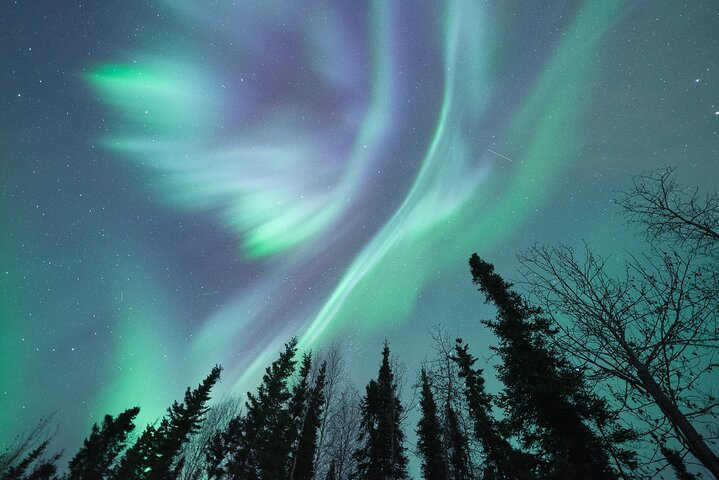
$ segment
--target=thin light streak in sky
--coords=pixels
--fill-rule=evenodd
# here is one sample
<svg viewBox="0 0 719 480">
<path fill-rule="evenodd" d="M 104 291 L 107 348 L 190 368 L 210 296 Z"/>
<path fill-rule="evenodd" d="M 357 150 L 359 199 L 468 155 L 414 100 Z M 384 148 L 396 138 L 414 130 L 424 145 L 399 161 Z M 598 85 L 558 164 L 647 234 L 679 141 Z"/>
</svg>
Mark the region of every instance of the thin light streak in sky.
<svg viewBox="0 0 719 480">
<path fill-rule="evenodd" d="M 9 55 L 4 81 L 2 138 L 7 160 L 0 190 L 6 215 L 0 234 L 0 318 L 0 392 L 10 401 L 0 415 L 0 434 L 49 412 L 38 391 L 59 392 L 53 401 L 70 419 L 69 437 L 79 443 L 94 421 L 139 403 L 145 420 L 155 418 L 176 396 L 220 362 L 225 368 L 219 390 L 247 391 L 288 338 L 299 334 L 304 348 L 316 348 L 331 340 L 345 343 L 357 379 L 377 372 L 374 363 L 354 360 L 375 357 L 385 336 L 409 363 L 421 361 L 425 328 L 441 321 L 472 343 L 490 341 L 479 325 L 465 258 L 475 250 L 511 273 L 514 255 L 529 243 L 587 239 L 611 247 L 633 241 L 612 212 L 611 199 L 633 173 L 677 163 L 690 185 L 716 178 L 716 87 L 719 83 L 715 2 L 643 2 L 640 9 L 625 1 L 499 2 L 452 0 L 446 2 L 232 1 L 161 0 L 146 2 L 65 3 L 48 12 L 41 2 L 16 2 L 0 13 Z"/>
</svg>

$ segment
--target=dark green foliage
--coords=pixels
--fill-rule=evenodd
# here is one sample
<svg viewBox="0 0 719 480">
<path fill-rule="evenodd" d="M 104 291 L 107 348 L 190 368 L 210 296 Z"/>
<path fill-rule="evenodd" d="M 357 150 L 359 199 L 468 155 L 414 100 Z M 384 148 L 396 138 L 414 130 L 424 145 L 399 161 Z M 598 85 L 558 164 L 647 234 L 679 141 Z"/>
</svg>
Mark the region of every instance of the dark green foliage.
<svg viewBox="0 0 719 480">
<path fill-rule="evenodd" d="M 56 465 L 61 455 L 59 453 L 48 459 L 39 461 L 29 473 L 23 477 L 14 478 L 14 480 L 58 480 L 56 474 L 58 470 Z"/>
<path fill-rule="evenodd" d="M 662 444 L 660 447 L 660 451 L 674 471 L 676 476 L 677 480 L 696 480 L 698 477 L 688 472 L 684 461 L 681 455 L 676 451 Z"/>
<path fill-rule="evenodd" d="M 604 400 L 591 393 L 586 384 L 581 370 L 574 367 L 547 342 L 553 332 L 548 321 L 540 316 L 541 311 L 530 306 L 494 271 L 494 267 L 474 254 L 470 259 L 473 281 L 486 296 L 486 300 L 497 306 L 498 316 L 496 321 L 484 323 L 498 336 L 499 344 L 495 349 L 503 362 L 498 369 L 500 379 L 505 387 L 498 404 L 503 407 L 506 417 L 503 423 L 509 434 L 516 436 L 528 451 L 536 452 L 540 460 L 538 474 L 541 478 L 562 479 L 613 479 L 618 477 L 610 465 L 610 451 L 616 455 L 629 455 L 618 446 L 610 444 L 589 426 L 594 425 L 603 431 L 610 429 L 614 439 L 628 439 L 627 432 L 613 426 L 614 416 L 609 412 Z"/>
<path fill-rule="evenodd" d="M 59 453 L 50 460 L 40 462 L 27 476 L 16 479 L 19 480 L 55 480 L 57 479 L 56 475 L 57 471 L 56 463 L 60 456 Z"/>
<path fill-rule="evenodd" d="M 422 475 L 425 480 L 443 480 L 448 479 L 448 469 L 442 437 L 442 429 L 437 412 L 437 408 L 432 391 L 429 378 L 426 371 L 423 367 L 421 373 L 420 411 L 421 415 L 417 428 L 418 441 L 417 446 L 418 453 L 422 461 Z"/>
<path fill-rule="evenodd" d="M 209 479 L 222 478 L 226 472 L 224 462 L 229 453 L 229 446 L 226 439 L 234 432 L 239 430 L 238 425 L 242 417 L 238 416 L 230 420 L 225 431 L 215 433 L 210 440 L 205 453 L 206 472 Z"/>
<path fill-rule="evenodd" d="M 514 449 L 500 432 L 499 427 L 491 413 L 491 407 L 492 397 L 485 392 L 484 381 L 482 370 L 473 368 L 476 359 L 468 351 L 468 346 L 462 343 L 462 339 L 457 339 L 457 344 L 455 348 L 456 355 L 454 359 L 459 368 L 459 376 L 465 380 L 465 388 L 464 392 L 470 415 L 473 421 L 475 437 L 480 442 L 485 455 L 484 472 L 484 478 L 502 480 L 527 480 L 535 478 L 534 473 L 535 460 L 532 456 L 518 452 Z"/>
<path fill-rule="evenodd" d="M 127 479 L 150 479 L 155 480 L 176 478 L 181 468 L 182 459 L 178 458 L 182 447 L 189 439 L 190 435 L 198 430 L 203 417 L 207 409 L 206 405 L 210 397 L 210 390 L 219 379 L 222 367 L 215 366 L 205 380 L 193 392 L 188 388 L 185 395 L 184 403 L 175 403 L 168 409 L 168 413 L 160 422 L 159 427 L 148 426 L 134 445 L 128 450 L 118 466 L 115 476 L 118 480 Z"/>
<path fill-rule="evenodd" d="M 164 442 L 160 451 L 163 457 L 161 464 L 169 469 L 172 464 L 171 458 L 176 458 L 182 447 L 189 439 L 190 435 L 197 432 L 208 409 L 207 404 L 210 398 L 210 391 L 219 379 L 222 368 L 216 365 L 206 379 L 193 391 L 188 388 L 186 392 L 184 402 L 179 404 L 175 402 L 169 411 L 167 427 L 162 430 Z"/>
<path fill-rule="evenodd" d="M 225 431 L 217 434 L 210 443 L 207 456 L 208 464 L 208 474 L 211 478 L 294 479 L 311 479 L 314 474 L 314 459 L 317 446 L 317 430 L 320 425 L 324 400 L 323 392 L 327 365 L 321 366 L 314 384 L 310 389 L 309 377 L 312 367 L 311 355 L 307 354 L 303 358 L 296 383 L 290 389 L 290 381 L 295 373 L 297 341 L 293 339 L 272 365 L 267 368 L 256 394 L 249 393 L 246 404 L 247 414 L 233 418 Z"/>
<path fill-rule="evenodd" d="M 150 468 L 148 464 L 156 457 L 156 438 L 157 429 L 152 425 L 148 425 L 141 435 L 136 441 L 131 448 L 129 448 L 121 460 L 113 476 L 116 480 L 121 480 L 124 478 L 136 478 L 141 479 L 148 478 Z"/>
<path fill-rule="evenodd" d="M 310 381 L 309 377 L 312 367 L 312 359 L 310 354 L 304 354 L 302 360 L 298 380 L 292 389 L 292 396 L 285 412 L 282 413 L 282 421 L 285 425 L 284 429 L 285 431 L 284 437 L 281 442 L 276 442 L 275 448 L 278 459 L 282 458 L 284 466 L 282 471 L 276 473 L 284 478 L 290 478 L 295 466 L 296 456 L 292 453 L 297 451 L 299 439 L 307 411 L 307 404 L 312 392 L 309 385 Z"/>
<path fill-rule="evenodd" d="M 133 421 L 139 412 L 139 407 L 134 407 L 123 412 L 114 419 L 109 415 L 105 416 L 102 426 L 94 424 L 90 436 L 85 439 L 83 446 L 80 450 L 72 459 L 69 464 L 69 478 L 80 480 L 102 480 L 110 477 L 112 467 L 117 457 L 125 448 L 128 434 L 135 428 Z"/>
<path fill-rule="evenodd" d="M 574 480 L 613 480 L 621 476 L 613 470 L 632 465 L 632 455 L 621 447 L 633 437 L 630 431 L 616 427 L 616 417 L 587 386 L 582 370 L 574 368 L 549 342 L 553 332 L 540 310 L 529 305 L 486 263 L 475 254 L 469 259 L 474 282 L 498 310 L 497 320 L 484 322 L 499 338 L 494 350 L 502 361 L 497 370 L 505 389 L 496 398 L 486 392 L 483 372 L 460 338 L 454 347 L 444 348 L 444 375 L 431 377 L 425 369 L 421 369 L 420 419 L 417 425 L 417 452 L 422 462 L 422 478 L 429 480 Z M 266 371 L 256 393 L 248 393 L 245 412 L 232 419 L 224 429 L 199 445 L 206 454 L 205 470 L 209 479 L 312 480 L 315 476 L 319 431 L 326 408 L 324 395 L 327 366 L 324 362 L 311 383 L 312 357 L 305 354 L 297 370 L 297 340 L 293 338 Z M 129 449 L 126 444 L 139 408 L 131 408 L 114 418 L 108 414 L 101 425 L 94 425 L 82 448 L 70 461 L 67 478 L 82 480 L 129 479 L 168 480 L 180 477 L 184 466 L 183 447 L 199 429 L 206 413 L 211 390 L 220 377 L 221 369 L 218 365 L 195 390 L 187 389 L 182 403 L 175 402 L 158 424 L 148 426 Z M 378 376 L 368 383 L 356 424 L 343 422 L 353 432 L 360 431 L 352 458 L 356 466 L 350 478 L 365 480 L 408 480 L 405 438 L 402 428 L 403 409 L 391 365 L 389 345 L 385 341 Z M 42 461 L 49 439 L 23 457 L 37 439 L 11 454 L 0 454 L 0 480 L 56 479 L 56 458 Z M 685 468 L 681 454 L 662 446 L 661 452 L 681 480 L 695 478 Z M 470 420 L 474 435 L 472 447 L 481 446 L 482 474 L 476 475 L 468 440 L 459 418 Z M 331 463 L 327 468 L 326 479 L 345 478 L 340 464 Z M 497 421 L 492 412 L 495 407 L 503 409 L 503 418 Z M 454 386 L 462 385 L 462 402 Z M 439 382 L 447 376 L 441 389 L 431 381 Z M 445 404 L 438 409 L 435 395 Z"/>
<path fill-rule="evenodd" d="M 404 433 L 401 427 L 401 420 L 403 409 L 397 391 L 397 387 L 389 361 L 390 351 L 386 341 L 382 353 L 382 361 L 377 380 L 371 380 L 366 388 L 366 394 L 363 399 L 359 441 L 362 446 L 354 452 L 354 457 L 357 462 L 357 470 L 353 477 L 358 479 L 383 479 L 391 480 L 408 478 L 407 469 L 407 460 L 404 444 Z"/>
<path fill-rule="evenodd" d="M 2 475 L 0 479 L 5 480 L 44 480 L 53 478 L 57 470 L 56 463 L 60 455 L 56 455 L 48 460 L 41 459 L 49 446 L 50 438 L 41 443 L 24 457 L 15 466 L 8 466 L 4 472 L 0 472 Z"/>
<path fill-rule="evenodd" d="M 8 465 L 7 470 L 2 473 L 1 480 L 9 480 L 17 478 L 22 478 L 30 465 L 43 455 L 49 443 L 49 440 L 45 440 L 37 447 L 31 451 L 16 464 L 18 465 Z"/>
<path fill-rule="evenodd" d="M 446 433 L 445 434 L 446 455 L 449 465 L 450 478 L 453 480 L 472 480 L 472 476 L 468 445 L 468 441 L 459 424 L 459 420 L 456 412 L 448 402 L 445 412 Z"/>
<path fill-rule="evenodd" d="M 297 340 L 293 339 L 285 345 L 285 349 L 266 371 L 256 394 L 248 393 L 245 415 L 237 417 L 230 421 L 226 430 L 216 435 L 211 443 L 208 455 L 209 473 L 211 477 L 226 477 L 244 479 L 273 479 L 286 477 L 292 442 L 296 439 L 293 421 L 302 404 L 299 400 L 306 388 L 306 377 L 309 372 L 309 366 L 303 369 L 298 385 L 305 384 L 290 391 L 289 382 L 295 371 Z"/>
<path fill-rule="evenodd" d="M 324 390 L 327 364 L 323 363 L 320 367 L 313 387 L 310 392 L 304 417 L 295 454 L 295 458 L 290 477 L 293 480 L 310 480 L 314 477 L 315 467 L 314 461 L 317 448 L 317 435 L 321 424 L 324 400 Z"/>
<path fill-rule="evenodd" d="M 0 480 L 26 480 L 31 479 L 53 478 L 57 469 L 56 462 L 61 455 L 57 454 L 49 458 L 44 457 L 56 432 L 51 429 L 54 418 L 53 414 L 42 419 L 32 428 L 22 435 L 15 438 L 13 442 L 6 444 L 0 454 Z"/>
</svg>

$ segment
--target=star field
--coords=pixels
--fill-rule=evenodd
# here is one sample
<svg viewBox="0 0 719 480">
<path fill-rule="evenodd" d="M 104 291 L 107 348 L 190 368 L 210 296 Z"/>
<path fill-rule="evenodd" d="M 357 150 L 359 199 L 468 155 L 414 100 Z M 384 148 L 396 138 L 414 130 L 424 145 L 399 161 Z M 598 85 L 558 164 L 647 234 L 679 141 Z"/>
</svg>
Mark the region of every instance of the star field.
<svg viewBox="0 0 719 480">
<path fill-rule="evenodd" d="M 492 314 L 472 287 L 465 260 L 476 250 L 511 277 L 517 252 L 536 242 L 590 243 L 610 256 L 640 242 L 625 226 L 611 200 L 633 175 L 672 163 L 686 184 L 712 188 L 719 177 L 719 6 L 714 2 L 561 1 L 548 3 L 463 1 L 435 2 L 198 2 L 186 0 L 85 4 L 42 1 L 9 3 L 0 10 L 0 33 L 5 68 L 0 71 L 0 139 L 2 143 L 0 277 L 0 438 L 9 438 L 52 410 L 64 420 L 59 438 L 71 452 L 101 415 L 140 404 L 143 422 L 152 420 L 218 362 L 225 367 L 219 391 L 246 392 L 289 337 L 298 335 L 302 349 L 340 341 L 348 355 L 352 376 L 362 383 L 374 372 L 384 337 L 411 371 L 423 360 L 430 339 L 426 329 L 440 322 L 480 349 L 492 341 L 478 321 Z"/>
</svg>

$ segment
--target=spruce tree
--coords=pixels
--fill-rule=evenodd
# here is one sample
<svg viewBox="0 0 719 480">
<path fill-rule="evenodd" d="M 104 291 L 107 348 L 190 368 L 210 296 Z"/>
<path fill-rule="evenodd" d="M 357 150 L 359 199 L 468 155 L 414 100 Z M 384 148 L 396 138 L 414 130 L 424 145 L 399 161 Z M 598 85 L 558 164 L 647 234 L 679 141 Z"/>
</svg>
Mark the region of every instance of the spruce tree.
<svg viewBox="0 0 719 480">
<path fill-rule="evenodd" d="M 241 479 L 266 479 L 283 478 L 282 472 L 286 473 L 288 454 L 285 440 L 287 433 L 288 404 L 293 397 L 289 383 L 295 371 L 297 341 L 294 337 L 285 347 L 278 358 L 266 370 L 256 394 L 247 393 L 246 413 L 231 420 L 225 431 L 217 434 L 210 445 L 208 456 L 208 473 L 211 478 L 226 476 Z M 299 393 L 295 390 L 295 398 Z"/>
<path fill-rule="evenodd" d="M 57 454 L 48 460 L 43 458 L 51 439 L 46 439 L 33 449 L 26 455 L 15 465 L 4 465 L 5 468 L 0 473 L 0 479 L 5 480 L 51 480 L 57 471 L 56 463 L 61 455 Z"/>
<path fill-rule="evenodd" d="M 666 460 L 668 465 L 671 467 L 675 474 L 677 480 L 697 480 L 699 477 L 689 472 L 683 459 L 680 453 L 662 444 L 660 447 L 660 451 Z"/>
<path fill-rule="evenodd" d="M 203 419 L 208 409 L 207 404 L 210 398 L 210 391 L 219 379 L 222 370 L 220 366 L 216 365 L 206 379 L 193 391 L 188 388 L 186 392 L 184 402 L 179 404 L 175 402 L 169 410 L 167 427 L 163 432 L 163 445 L 159 452 L 161 456 L 159 467 L 160 471 L 168 471 L 166 478 L 176 478 L 182 470 L 183 459 L 178 457 L 184 444 L 189 441 L 190 436 L 199 430 Z"/>
<path fill-rule="evenodd" d="M 231 445 L 228 437 L 236 437 L 235 432 L 242 432 L 239 426 L 243 417 L 239 415 L 230 420 L 224 431 L 218 431 L 210 438 L 205 453 L 205 473 L 210 480 L 223 478 L 227 473 L 227 461 Z"/>
<path fill-rule="evenodd" d="M 84 440 L 83 446 L 71 460 L 69 464 L 68 478 L 75 480 L 102 480 L 110 477 L 113 465 L 117 457 L 126 447 L 127 436 L 135 427 L 133 421 L 139 412 L 139 407 L 134 407 L 123 412 L 114 418 L 110 415 L 105 416 L 102 426 L 93 425 L 90 436 Z"/>
<path fill-rule="evenodd" d="M 119 464 L 113 473 L 112 479 L 121 480 L 130 478 L 137 479 L 152 479 L 149 464 L 155 459 L 157 450 L 156 443 L 160 443 L 156 438 L 157 430 L 154 425 L 148 425 L 140 436 L 130 448 L 126 451 Z"/>
<path fill-rule="evenodd" d="M 309 377 L 312 369 L 312 358 L 310 353 L 304 353 L 301 363 L 298 380 L 292 388 L 292 395 L 286 408 L 281 412 L 280 429 L 285 432 L 282 439 L 275 442 L 276 458 L 275 463 L 282 460 L 282 471 L 273 472 L 269 477 L 275 477 L 290 478 L 295 467 L 296 455 L 305 417 L 307 413 L 307 406 L 311 392 Z"/>
<path fill-rule="evenodd" d="M 535 462 L 531 455 L 522 453 L 514 449 L 500 431 L 498 423 L 491 414 L 492 404 L 492 396 L 486 393 L 481 369 L 475 369 L 473 366 L 477 359 L 468 352 L 468 345 L 464 344 L 461 339 L 457 339 L 455 349 L 456 355 L 454 359 L 459 368 L 459 376 L 465 380 L 465 397 L 474 426 L 475 437 L 480 443 L 485 454 L 484 479 L 501 480 L 528 480 L 536 478 L 534 474 L 534 468 Z"/>
<path fill-rule="evenodd" d="M 469 452 L 468 439 L 460 427 L 458 415 L 448 400 L 445 410 L 445 442 L 447 454 L 447 460 L 449 465 L 450 479 L 455 480 L 473 480 L 471 463 Z"/>
<path fill-rule="evenodd" d="M 56 463 L 60 456 L 58 453 L 50 460 L 41 461 L 31 472 L 24 477 L 13 478 L 13 480 L 58 480 L 56 475 L 57 471 Z"/>
<path fill-rule="evenodd" d="M 206 405 L 210 397 L 210 390 L 219 379 L 222 367 L 215 366 L 203 382 L 194 390 L 187 389 L 183 403 L 175 403 L 168 409 L 168 413 L 160 422 L 159 427 L 148 426 L 135 444 L 126 452 L 115 473 L 115 478 L 120 479 L 130 478 L 134 479 L 169 480 L 178 476 L 182 466 L 182 459 L 178 458 L 182 447 L 189 439 L 190 435 L 198 430 L 204 415 L 207 409 Z"/>
<path fill-rule="evenodd" d="M 312 389 L 309 396 L 297 447 L 295 453 L 293 467 L 291 471 L 290 480 L 310 480 L 314 478 L 315 468 L 314 460 L 317 447 L 317 436 L 322 420 L 323 407 L 325 399 L 324 392 L 327 365 L 324 362 L 320 367 Z"/>
<path fill-rule="evenodd" d="M 417 445 L 418 453 L 422 461 L 422 475 L 425 480 L 448 480 L 448 469 L 442 437 L 442 431 L 430 382 L 426 369 L 421 368 L 421 378 L 420 407 L 421 415 L 416 431 L 418 439 Z"/>
<path fill-rule="evenodd" d="M 353 477 L 358 479 L 377 480 L 386 480 L 407 479 L 407 458 L 404 445 L 404 433 L 401 426 L 401 418 L 403 410 L 397 391 L 397 387 L 390 364 L 390 350 L 386 341 L 382 353 L 382 361 L 377 380 L 371 380 L 366 388 L 366 394 L 362 402 L 362 417 L 360 423 L 359 448 L 354 452 L 354 457 L 357 462 L 357 469 Z"/>
<path fill-rule="evenodd" d="M 619 442 L 629 438 L 628 432 L 614 427 L 611 414 L 604 401 L 591 393 L 587 386 L 581 370 L 574 368 L 548 341 L 553 332 L 547 320 L 541 317 L 541 310 L 530 306 L 494 271 L 494 267 L 474 254 L 469 260 L 473 281 L 486 296 L 486 301 L 494 304 L 498 311 L 497 320 L 484 322 L 498 336 L 499 344 L 495 349 L 503 361 L 498 370 L 500 379 L 505 387 L 499 403 L 504 409 L 508 431 L 517 436 L 528 450 L 538 452 L 541 460 L 539 473 L 541 477 L 555 479 L 614 479 L 618 477 L 610 465 L 610 450 L 626 454 L 603 438 L 589 426 L 593 424 L 604 430 L 612 430 L 610 437 Z"/>
</svg>

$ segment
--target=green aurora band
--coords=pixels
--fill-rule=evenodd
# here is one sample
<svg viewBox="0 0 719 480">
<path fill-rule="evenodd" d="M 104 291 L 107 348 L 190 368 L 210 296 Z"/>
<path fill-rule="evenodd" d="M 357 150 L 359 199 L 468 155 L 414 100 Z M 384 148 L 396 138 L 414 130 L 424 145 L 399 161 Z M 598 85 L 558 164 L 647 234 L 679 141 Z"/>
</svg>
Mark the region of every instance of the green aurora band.
<svg viewBox="0 0 719 480">
<path fill-rule="evenodd" d="M 140 424 L 151 422 L 218 363 L 225 369 L 212 397 L 249 391 L 289 337 L 298 336 L 302 349 L 319 350 L 338 342 L 346 357 L 348 379 L 359 388 L 375 375 L 383 339 L 412 375 L 431 352 L 431 328 L 439 323 L 468 342 L 476 352 L 487 353 L 494 340 L 479 320 L 495 315 L 471 282 L 465 259 L 475 250 L 510 278 L 516 278 L 517 254 L 531 244 L 589 245 L 619 269 L 627 251 L 642 252 L 644 239 L 626 225 L 613 200 L 641 172 L 676 164 L 680 182 L 710 192 L 719 177 L 719 70 L 716 2 L 577 0 L 563 2 L 471 1 L 421 2 L 316 0 L 236 1 L 157 0 L 144 2 L 9 2 L 2 16 L 7 54 L 0 134 L 3 150 L 0 306 L 0 392 L 6 405 L 0 414 L 0 437 L 11 441 L 53 410 L 61 424 L 54 445 L 76 452 L 93 424 L 134 405 L 141 406 Z M 487 358 L 488 391 L 499 388 Z"/>
<path fill-rule="evenodd" d="M 301 345 L 309 348 L 332 333 L 326 330 L 338 319 L 352 319 L 359 310 L 364 324 L 380 328 L 386 319 L 407 319 L 418 293 L 434 273 L 453 264 L 458 254 L 478 248 L 489 249 L 508 236 L 524 219 L 533 204 L 540 203 L 563 163 L 570 162 L 572 139 L 579 136 L 573 129 L 573 119 L 589 106 L 583 98 L 584 83 L 591 74 L 593 63 L 582 59 L 590 58 L 619 10 L 619 2 L 588 2 L 569 31 L 528 100 L 513 122 L 506 144 L 516 146 L 524 145 L 523 151 L 514 156 L 516 167 L 504 180 L 504 192 L 483 183 L 480 189 L 477 174 L 472 175 L 467 163 L 476 152 L 468 152 L 470 142 L 462 136 L 463 122 L 471 124 L 482 114 L 481 105 L 485 96 L 489 66 L 481 53 L 467 47 L 487 44 L 487 39 L 474 38 L 481 12 L 468 12 L 455 1 L 447 11 L 445 87 L 443 103 L 435 134 L 415 183 L 400 208 L 351 265 L 339 284 L 301 338 Z M 530 130 L 529 121 L 540 122 L 529 141 L 523 140 Z M 376 299 L 368 306 L 362 301 L 366 298 Z M 457 59 L 461 50 L 468 58 Z M 468 113 L 466 104 L 476 106 Z"/>
<path fill-rule="evenodd" d="M 581 137 L 573 121 L 593 106 L 585 94 L 604 36 L 618 16 L 622 2 L 586 2 L 547 63 L 545 69 L 501 138 L 495 140 L 502 152 L 511 152 L 512 159 L 499 159 L 473 144 L 474 127 L 485 117 L 497 78 L 491 78 L 499 60 L 497 26 L 490 27 L 486 12 L 474 2 L 448 1 L 444 15 L 444 92 L 436 128 L 413 185 L 398 208 L 366 246 L 359 251 L 323 304 L 302 323 L 282 330 L 249 362 L 233 367 L 236 389 L 242 392 L 274 355 L 280 342 L 299 330 L 301 346 L 308 349 L 332 340 L 353 323 L 362 322 L 355 332 L 365 336 L 386 327 L 388 318 L 399 324 L 408 318 L 423 289 L 439 273 L 474 248 L 490 249 L 508 237 L 542 200 L 564 165 L 572 161 L 572 147 Z M 219 139 L 213 131 L 228 113 L 215 81 L 188 60 L 162 60 L 159 55 L 137 56 L 133 63 L 97 66 L 86 75 L 108 105 L 114 106 L 122 122 L 102 143 L 153 171 L 165 194 L 163 201 L 175 208 L 213 212 L 242 239 L 244 255 L 251 259 L 279 256 L 284 264 L 276 275 L 283 275 L 311 255 L 308 245 L 318 244 L 347 216 L 353 200 L 359 194 L 395 125 L 391 123 L 397 87 L 392 31 L 396 13 L 386 2 L 374 2 L 371 18 L 371 92 L 362 122 L 356 126 L 355 140 L 347 151 L 343 173 L 330 177 L 332 188 L 310 180 L 313 158 L 322 157 L 323 134 L 300 129 L 285 118 L 296 115 L 295 106 L 280 107 L 263 123 L 250 125 L 233 145 L 218 146 Z M 233 338 L 252 330 L 246 311 L 260 309 L 256 321 L 262 321 L 261 308 L 245 297 L 218 322 L 210 322 L 197 334 L 193 350 L 203 366 L 223 348 L 231 348 Z M 131 379 L 119 378 L 117 385 L 131 385 Z"/>
</svg>

